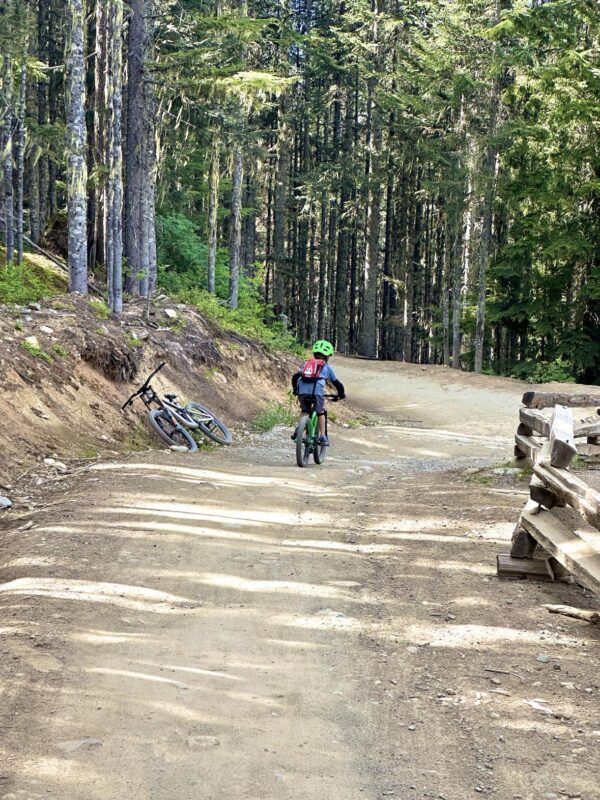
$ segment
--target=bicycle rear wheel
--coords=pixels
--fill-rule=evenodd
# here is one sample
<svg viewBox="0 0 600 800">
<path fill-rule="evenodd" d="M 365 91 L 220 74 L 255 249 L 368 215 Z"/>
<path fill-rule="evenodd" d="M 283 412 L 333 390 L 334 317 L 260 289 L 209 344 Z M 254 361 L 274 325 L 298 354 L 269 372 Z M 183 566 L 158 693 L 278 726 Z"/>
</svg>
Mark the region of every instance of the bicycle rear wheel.
<svg viewBox="0 0 600 800">
<path fill-rule="evenodd" d="M 326 457 L 328 448 L 327 445 L 321 445 L 316 441 L 313 453 L 315 463 L 319 465 L 323 463 Z M 316 436 L 320 439 L 320 428 Z M 327 424 L 326 426 L 326 433 L 327 431 Z"/>
<path fill-rule="evenodd" d="M 191 402 L 186 405 L 185 410 L 198 426 L 203 433 L 217 443 L 223 445 L 229 445 L 233 442 L 232 434 L 224 423 L 213 415 L 208 409 L 197 403 Z"/>
<path fill-rule="evenodd" d="M 170 445 L 181 446 L 185 447 L 191 452 L 196 452 L 198 448 L 197 444 L 189 433 L 178 424 L 174 424 L 166 413 L 160 409 L 153 409 L 148 412 L 148 418 L 151 425 L 161 438 Z"/>
<path fill-rule="evenodd" d="M 303 416 L 298 425 L 296 433 L 296 458 L 298 467 L 303 468 L 307 466 L 309 461 L 311 449 L 310 435 L 309 416 Z"/>
</svg>

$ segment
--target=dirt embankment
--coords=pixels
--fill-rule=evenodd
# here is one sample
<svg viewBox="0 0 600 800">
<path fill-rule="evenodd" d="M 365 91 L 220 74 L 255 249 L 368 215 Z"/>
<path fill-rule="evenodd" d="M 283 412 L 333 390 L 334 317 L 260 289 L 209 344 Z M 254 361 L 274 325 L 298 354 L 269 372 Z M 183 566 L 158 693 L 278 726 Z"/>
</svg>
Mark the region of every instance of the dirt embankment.
<svg viewBox="0 0 600 800">
<path fill-rule="evenodd" d="M 292 358 L 272 353 L 260 345 L 238 334 L 223 331 L 189 307 L 173 304 L 163 297 L 149 312 L 144 302 L 127 305 L 121 321 L 107 319 L 102 304 L 78 296 L 61 296 L 40 305 L 35 303 L 25 307 L 2 307 L 0 314 L 0 412 L 3 423 L 0 429 L 0 482 L 6 487 L 46 456 L 64 460 L 100 457 L 157 445 L 144 421 L 142 404 L 125 414 L 119 412 L 122 402 L 162 360 L 168 365 L 155 381 L 157 388 L 174 390 L 182 397 L 201 401 L 233 425 L 254 416 L 266 401 L 280 395 L 295 362 Z"/>
</svg>

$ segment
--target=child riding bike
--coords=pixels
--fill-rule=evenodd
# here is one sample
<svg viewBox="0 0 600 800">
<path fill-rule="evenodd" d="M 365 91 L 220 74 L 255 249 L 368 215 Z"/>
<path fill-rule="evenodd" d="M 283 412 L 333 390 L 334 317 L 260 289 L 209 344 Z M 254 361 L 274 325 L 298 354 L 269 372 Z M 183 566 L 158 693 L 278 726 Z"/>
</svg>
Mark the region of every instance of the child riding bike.
<svg viewBox="0 0 600 800">
<path fill-rule="evenodd" d="M 292 376 L 292 385 L 294 394 L 298 396 L 301 410 L 300 420 L 314 409 L 319 417 L 319 444 L 327 446 L 329 442 L 326 431 L 325 402 L 325 386 L 327 381 L 331 382 L 336 389 L 340 400 L 345 399 L 345 390 L 343 385 L 336 377 L 332 368 L 328 363 L 329 358 L 334 355 L 334 348 L 331 343 L 325 340 L 317 340 L 313 346 L 313 358 L 306 361 L 302 369 Z M 296 432 L 291 437 L 295 440 Z"/>
</svg>

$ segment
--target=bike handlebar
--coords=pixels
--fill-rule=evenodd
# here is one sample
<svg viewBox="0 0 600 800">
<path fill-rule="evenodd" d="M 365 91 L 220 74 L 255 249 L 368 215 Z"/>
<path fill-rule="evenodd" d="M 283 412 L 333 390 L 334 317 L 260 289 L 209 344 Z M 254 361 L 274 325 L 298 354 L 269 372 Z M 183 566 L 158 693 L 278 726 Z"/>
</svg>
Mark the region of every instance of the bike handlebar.
<svg viewBox="0 0 600 800">
<path fill-rule="evenodd" d="M 149 388 L 151 379 L 161 370 L 166 366 L 166 362 L 162 362 L 147 378 L 143 385 L 135 392 L 134 392 L 122 406 L 122 410 L 124 410 L 133 403 L 134 399 L 143 394 Z"/>
</svg>

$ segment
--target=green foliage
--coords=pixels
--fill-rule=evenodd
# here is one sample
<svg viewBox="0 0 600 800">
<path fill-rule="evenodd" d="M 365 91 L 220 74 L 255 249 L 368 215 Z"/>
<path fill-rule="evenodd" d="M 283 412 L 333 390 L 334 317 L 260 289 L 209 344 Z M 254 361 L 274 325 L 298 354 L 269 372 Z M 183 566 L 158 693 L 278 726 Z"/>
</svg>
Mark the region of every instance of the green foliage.
<svg viewBox="0 0 600 800">
<path fill-rule="evenodd" d="M 89 305 L 90 309 L 94 315 L 98 320 L 107 320 L 110 316 L 110 310 L 107 304 L 103 300 L 98 298 L 94 298 L 89 301 Z"/>
<path fill-rule="evenodd" d="M 66 278 L 49 265 L 48 261 L 42 257 L 26 255 L 23 264 L 19 266 L 0 267 L 0 303 L 23 304 L 39 301 L 65 291 L 66 287 Z M 4 249 L 0 246 L 0 261 L 4 261 Z"/>
<path fill-rule="evenodd" d="M 574 382 L 572 367 L 567 361 L 560 357 L 551 362 L 540 361 L 538 362 L 522 362 L 514 367 L 512 373 L 513 377 L 533 383 L 560 382 Z"/>
<path fill-rule="evenodd" d="M 128 347 L 133 349 L 138 348 L 143 346 L 143 341 L 134 335 L 129 333 L 126 340 Z"/>
<path fill-rule="evenodd" d="M 290 426 L 296 423 L 297 417 L 292 410 L 290 406 L 279 402 L 273 402 L 266 406 L 254 419 L 252 425 L 253 429 L 258 432 L 266 432 L 277 426 L 282 425 Z"/>
<path fill-rule="evenodd" d="M 55 343 L 51 349 L 53 353 L 62 358 L 68 357 L 68 350 L 58 343 Z"/>
<path fill-rule="evenodd" d="M 193 305 L 202 313 L 227 330 L 232 330 L 261 342 L 274 350 L 283 350 L 302 355 L 304 351 L 296 339 L 273 320 L 271 311 L 262 302 L 260 292 L 260 275 L 256 278 L 240 277 L 239 308 L 231 309 L 227 304 L 229 288 L 228 252 L 222 249 L 218 251 L 216 267 L 216 295 L 211 295 L 207 290 L 207 271 L 208 247 L 200 238 L 192 221 L 180 215 L 172 215 L 160 218 L 158 246 L 159 266 L 159 284 L 162 289 L 178 300 Z"/>
<path fill-rule="evenodd" d="M 51 356 L 46 352 L 38 345 L 36 346 L 34 343 L 26 341 L 22 343 L 22 347 L 32 356 L 48 363 L 52 363 L 53 360 Z"/>
</svg>

